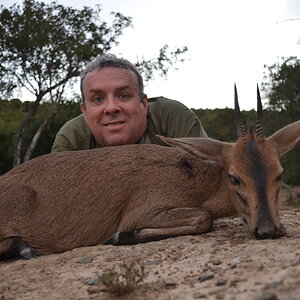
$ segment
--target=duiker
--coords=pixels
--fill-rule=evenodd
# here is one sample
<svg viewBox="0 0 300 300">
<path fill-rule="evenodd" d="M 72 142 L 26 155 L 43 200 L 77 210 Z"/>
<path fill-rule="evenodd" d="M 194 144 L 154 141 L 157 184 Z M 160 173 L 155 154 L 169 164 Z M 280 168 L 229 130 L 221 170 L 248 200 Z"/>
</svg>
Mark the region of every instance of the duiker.
<svg viewBox="0 0 300 300">
<path fill-rule="evenodd" d="M 280 222 L 277 203 L 279 190 L 282 183 L 282 168 L 279 161 L 281 155 L 293 148 L 300 138 L 300 121 L 286 126 L 268 138 L 264 137 L 261 117 L 262 109 L 260 97 L 258 91 L 258 116 L 256 128 L 246 133 L 245 127 L 241 121 L 236 89 L 235 91 L 235 107 L 238 136 L 236 143 L 227 143 L 207 138 L 161 138 L 169 147 L 154 145 L 134 145 L 107 147 L 93 150 L 57 153 L 41 156 L 19 166 L 0 177 L 0 254 L 14 249 L 24 257 L 29 258 L 44 254 L 60 252 L 78 247 L 103 243 L 116 245 L 144 242 L 180 235 L 202 233 L 210 230 L 214 219 L 237 214 L 247 223 L 251 232 L 258 238 L 275 238 L 286 234 Z"/>
</svg>

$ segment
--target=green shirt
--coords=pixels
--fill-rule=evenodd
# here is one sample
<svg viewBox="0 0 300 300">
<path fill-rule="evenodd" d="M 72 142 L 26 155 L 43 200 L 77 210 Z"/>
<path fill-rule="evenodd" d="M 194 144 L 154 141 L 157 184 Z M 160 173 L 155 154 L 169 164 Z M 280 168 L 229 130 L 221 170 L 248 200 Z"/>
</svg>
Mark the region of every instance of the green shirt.
<svg viewBox="0 0 300 300">
<path fill-rule="evenodd" d="M 201 122 L 193 112 L 180 102 L 162 97 L 158 97 L 156 98 L 150 98 L 149 103 L 147 121 L 147 128 L 145 132 L 138 142 L 138 144 L 163 144 L 156 136 L 156 134 L 168 137 L 208 137 L 202 126 Z M 57 134 L 52 148 L 52 152 L 68 151 L 73 150 L 86 150 L 101 147 L 101 146 L 97 144 L 88 127 L 82 114 L 64 124 Z"/>
</svg>

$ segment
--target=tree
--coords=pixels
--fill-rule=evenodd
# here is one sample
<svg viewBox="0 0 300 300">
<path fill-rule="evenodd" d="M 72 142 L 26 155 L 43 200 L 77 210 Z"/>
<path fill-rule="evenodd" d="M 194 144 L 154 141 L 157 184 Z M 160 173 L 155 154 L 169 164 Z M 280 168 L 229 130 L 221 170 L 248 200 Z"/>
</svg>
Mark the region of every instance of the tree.
<svg viewBox="0 0 300 300">
<path fill-rule="evenodd" d="M 9 101 L 1 100 L 0 98 L 0 175 L 11 169 L 13 161 L 13 152 L 14 146 L 15 134 L 18 128 L 20 119 L 24 118 L 25 114 L 22 108 L 26 105 L 21 102 L 21 101 L 17 99 L 13 99 Z"/>
<path fill-rule="evenodd" d="M 29 101 L 21 101 L 17 99 L 13 99 L 9 101 L 0 99 L 0 175 L 5 173 L 13 167 L 13 154 L 16 134 L 20 121 L 29 113 L 32 103 Z M 69 120 L 80 114 L 79 102 L 74 100 L 65 102 L 56 118 L 50 122 L 43 132 L 33 152 L 32 157 L 39 156 L 50 152 L 56 134 L 63 124 Z M 52 111 L 51 103 L 42 102 L 35 118 L 31 123 L 24 137 L 24 145 L 25 149 L 30 145 L 32 137 L 46 118 Z"/>
<path fill-rule="evenodd" d="M 281 62 L 276 63 L 269 67 L 265 66 L 267 70 L 263 86 L 268 99 L 267 105 L 269 110 L 280 112 L 280 116 L 273 118 L 272 122 L 281 127 L 299 119 L 300 113 L 300 60 L 296 57 L 291 57 L 287 58 L 282 58 Z M 286 173 L 285 181 L 291 184 L 299 184 L 300 180 L 300 163 L 299 159 L 300 155 L 300 145 L 298 144 L 295 148 L 284 156 L 282 160 L 282 163 Z"/>
<path fill-rule="evenodd" d="M 21 123 L 17 134 L 14 153 L 14 167 L 24 161 L 30 159 L 37 142 L 43 131 L 52 119 L 57 115 L 66 99 L 65 93 L 68 87 L 72 86 L 77 79 L 84 65 L 95 57 L 111 50 L 118 42 L 118 37 L 122 34 L 123 30 L 131 25 L 132 21 L 130 17 L 124 16 L 120 13 L 112 13 L 112 23 L 110 24 L 101 20 L 100 15 L 101 9 L 98 5 L 95 9 L 85 7 L 81 10 L 65 7 L 54 2 L 48 4 L 32 0 L 24 0 L 23 7 L 15 4 L 8 9 L 0 5 L 0 95 L 7 99 L 17 90 L 23 89 L 29 92 L 34 98 L 31 108 L 23 122 Z M 31 122 L 35 119 L 41 101 L 52 103 L 52 111 L 45 119 L 34 134 L 29 146 L 24 150 L 24 138 Z M 167 73 L 170 62 L 165 57 L 168 47 L 164 46 L 155 62 L 168 62 L 158 67 L 163 73 Z M 176 56 L 185 52 L 185 48 L 179 48 L 172 52 Z M 147 69 L 146 59 L 139 64 L 145 63 Z"/>
<path fill-rule="evenodd" d="M 265 73 L 265 81 L 263 85 L 264 90 L 267 95 L 268 101 L 267 106 L 272 110 L 276 110 L 284 112 L 288 118 L 290 122 L 299 119 L 300 111 L 300 60 L 296 57 L 290 57 L 288 58 L 282 58 L 282 62 L 278 62 L 269 67 L 265 66 L 267 70 Z"/>
</svg>

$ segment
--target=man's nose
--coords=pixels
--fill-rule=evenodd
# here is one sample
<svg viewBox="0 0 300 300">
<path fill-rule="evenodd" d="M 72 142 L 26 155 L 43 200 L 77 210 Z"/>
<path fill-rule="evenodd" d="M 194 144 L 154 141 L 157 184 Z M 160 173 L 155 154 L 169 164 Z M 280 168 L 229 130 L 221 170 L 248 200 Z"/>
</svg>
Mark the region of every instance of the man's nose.
<svg viewBox="0 0 300 300">
<path fill-rule="evenodd" d="M 107 101 L 106 102 L 105 110 L 104 112 L 109 114 L 118 112 L 119 111 L 120 111 L 119 103 L 117 99 L 114 97 L 108 97 Z"/>
</svg>

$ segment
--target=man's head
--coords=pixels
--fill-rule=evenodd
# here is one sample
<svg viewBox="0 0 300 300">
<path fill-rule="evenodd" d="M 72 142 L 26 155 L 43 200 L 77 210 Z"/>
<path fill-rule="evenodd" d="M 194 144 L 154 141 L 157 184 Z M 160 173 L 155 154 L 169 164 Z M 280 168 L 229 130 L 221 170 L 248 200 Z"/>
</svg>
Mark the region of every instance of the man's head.
<svg viewBox="0 0 300 300">
<path fill-rule="evenodd" d="M 107 55 L 98 56 L 98 57 L 88 64 L 81 74 L 81 79 L 80 86 L 83 104 L 85 105 L 85 99 L 83 91 L 83 86 L 86 75 L 91 72 L 96 70 L 100 70 L 107 67 L 112 67 L 130 70 L 136 74 L 137 79 L 139 88 L 139 94 L 141 103 L 144 99 L 144 86 L 143 79 L 141 75 L 137 69 L 132 63 L 127 60 L 122 58 L 118 58 L 115 56 L 111 54 L 107 54 Z"/>
<path fill-rule="evenodd" d="M 81 90 L 83 101 L 81 108 L 87 123 L 93 135 L 98 143 L 102 146 L 108 146 L 130 144 L 136 143 L 144 133 L 147 126 L 147 116 L 148 102 L 143 90 L 143 80 L 136 67 L 126 60 L 117 58 L 112 55 L 106 55 L 97 58 L 86 67 L 81 76 Z"/>
</svg>

